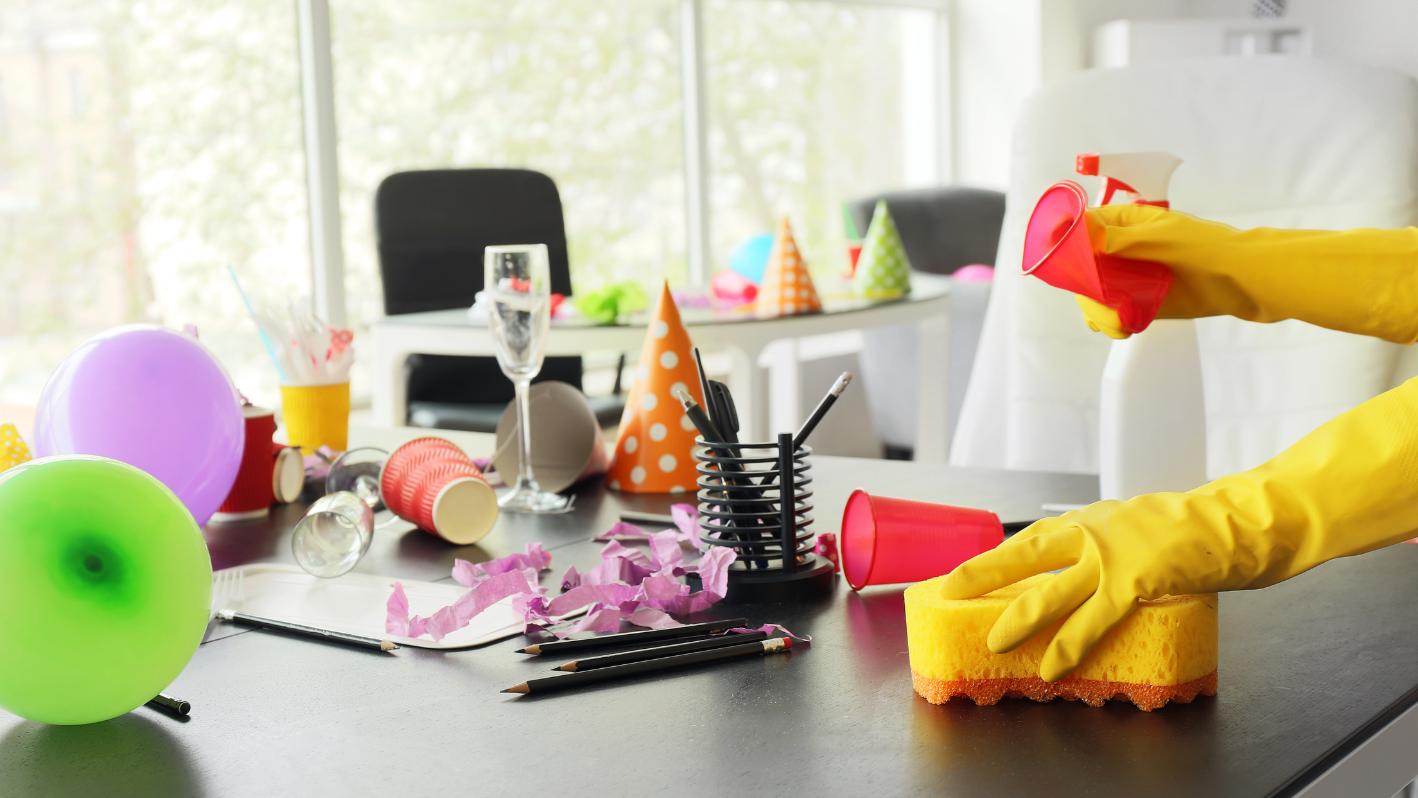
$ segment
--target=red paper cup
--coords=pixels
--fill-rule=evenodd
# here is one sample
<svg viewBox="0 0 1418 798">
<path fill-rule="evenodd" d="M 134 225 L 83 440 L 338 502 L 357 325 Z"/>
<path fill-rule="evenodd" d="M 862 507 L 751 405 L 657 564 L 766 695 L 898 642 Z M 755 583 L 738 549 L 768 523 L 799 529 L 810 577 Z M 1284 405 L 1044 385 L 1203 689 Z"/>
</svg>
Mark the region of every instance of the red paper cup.
<svg viewBox="0 0 1418 798">
<path fill-rule="evenodd" d="M 393 512 L 406 520 L 414 521 L 417 508 L 417 494 L 433 473 L 457 473 L 464 476 L 475 476 L 482 479 L 481 471 L 470 461 L 447 453 L 427 459 L 412 467 L 402 479 L 394 485 L 395 491 L 394 495 L 385 494 L 386 504 Z"/>
<path fill-rule="evenodd" d="M 453 456 L 471 464 L 471 459 L 455 444 L 442 438 L 426 437 L 410 441 L 395 449 L 387 459 L 380 476 L 380 491 L 386 506 L 397 515 L 404 518 L 406 505 L 401 501 L 407 481 L 413 468 L 430 460 Z"/>
<path fill-rule="evenodd" d="M 478 541 L 491 530 L 498 516 L 498 507 L 495 493 L 474 465 L 450 461 L 446 461 L 432 468 L 420 467 L 416 478 L 418 485 L 412 500 L 412 521 L 421 528 L 457 545 L 467 545 Z"/>
<path fill-rule="evenodd" d="M 840 540 L 843 572 L 854 591 L 870 585 L 915 582 L 945 574 L 972 557 L 997 546 L 1003 541 L 1003 527 L 998 517 L 991 511 L 868 495 L 865 491 L 857 490 L 850 495 L 844 511 Z"/>
<path fill-rule="evenodd" d="M 272 439 L 276 425 L 273 411 L 247 404 L 243 409 L 245 428 L 245 443 L 241 462 L 236 478 L 227 497 L 212 518 L 216 523 L 264 517 L 273 501 L 273 460 L 271 454 Z"/>
</svg>

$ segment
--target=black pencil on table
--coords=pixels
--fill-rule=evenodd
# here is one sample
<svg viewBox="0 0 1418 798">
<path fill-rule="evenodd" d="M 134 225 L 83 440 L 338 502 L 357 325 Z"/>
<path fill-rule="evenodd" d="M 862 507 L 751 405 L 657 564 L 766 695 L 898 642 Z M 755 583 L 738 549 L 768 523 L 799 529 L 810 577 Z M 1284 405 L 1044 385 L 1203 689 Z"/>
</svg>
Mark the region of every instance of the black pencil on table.
<svg viewBox="0 0 1418 798">
<path fill-rule="evenodd" d="M 518 653 L 537 655 L 585 650 L 610 646 L 635 645 L 650 641 L 675 639 L 726 631 L 733 628 L 744 626 L 748 622 L 744 617 L 726 620 L 684 625 L 659 629 L 652 629 L 575 639 L 567 639 L 537 644 L 514 650 Z"/>
<path fill-rule="evenodd" d="M 793 639 L 784 637 L 641 661 L 556 676 L 530 680 L 500 691 L 506 693 L 541 693 L 574 688 L 583 685 L 692 665 L 723 661 L 791 650 Z"/>
<path fill-rule="evenodd" d="M 742 633 L 711 637 L 705 639 L 635 650 L 626 652 L 579 659 L 552 669 L 558 671 L 577 672 L 676 655 L 748 643 L 767 639 L 768 633 L 761 632 Z"/>
<path fill-rule="evenodd" d="M 386 652 L 400 648 L 391 641 L 302 625 L 279 620 L 257 617 L 227 609 L 218 611 L 216 615 L 223 620 L 257 628 L 287 632 L 317 639 Z"/>
<path fill-rule="evenodd" d="M 185 717 L 189 715 L 191 707 L 190 703 L 184 700 L 171 697 L 163 694 L 159 695 L 145 703 L 148 706 L 178 717 Z"/>
</svg>

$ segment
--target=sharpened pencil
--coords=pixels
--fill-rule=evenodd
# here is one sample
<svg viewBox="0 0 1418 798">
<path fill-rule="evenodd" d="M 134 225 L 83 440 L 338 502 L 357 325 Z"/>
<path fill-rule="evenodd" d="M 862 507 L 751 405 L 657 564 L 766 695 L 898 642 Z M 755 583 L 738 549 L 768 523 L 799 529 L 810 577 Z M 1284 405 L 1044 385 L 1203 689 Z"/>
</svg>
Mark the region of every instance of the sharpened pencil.
<svg viewBox="0 0 1418 798">
<path fill-rule="evenodd" d="M 259 617 L 224 609 L 215 614 L 222 620 L 252 627 L 290 633 L 341 644 L 387 652 L 395 650 L 400 647 L 391 641 L 302 625 L 278 620 Z"/>
<path fill-rule="evenodd" d="M 577 672 L 676 655 L 748 643 L 768 639 L 768 634 L 762 631 L 711 637 L 707 639 L 666 645 L 613 654 L 581 659 L 559 666 L 552 670 L 571 672 Z"/>
<path fill-rule="evenodd" d="M 500 692 L 521 694 L 542 693 L 570 689 L 583 685 L 692 665 L 710 663 L 791 650 L 793 639 L 784 637 L 666 657 L 640 661 L 557 676 L 533 679 L 503 690 Z"/>
<path fill-rule="evenodd" d="M 732 619 L 658 629 L 599 635 L 595 637 L 561 640 L 537 644 L 514 650 L 518 653 L 538 655 L 586 650 L 614 646 L 632 646 L 652 641 L 691 637 L 726 631 L 733 628 L 744 626 L 748 620 L 744 618 Z"/>
</svg>

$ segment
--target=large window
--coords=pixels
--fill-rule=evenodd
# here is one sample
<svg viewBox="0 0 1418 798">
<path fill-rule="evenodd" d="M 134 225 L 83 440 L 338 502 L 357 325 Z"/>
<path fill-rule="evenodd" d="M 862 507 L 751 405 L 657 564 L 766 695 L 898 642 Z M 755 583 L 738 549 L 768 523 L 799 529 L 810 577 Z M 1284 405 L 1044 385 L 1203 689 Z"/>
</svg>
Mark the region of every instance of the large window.
<svg viewBox="0 0 1418 798">
<path fill-rule="evenodd" d="M 937 183 L 935 12 L 921 9 L 802 0 L 712 0 L 706 7 L 705 28 L 710 130 L 712 268 L 723 268 L 736 245 L 757 234 L 772 233 L 780 217 L 788 216 L 811 269 L 826 280 L 847 270 L 846 234 L 841 207 L 844 201 L 885 190 Z"/>
<path fill-rule="evenodd" d="M 699 27 L 685 25 L 689 0 L 37 0 L 0 8 L 0 416 L 26 428 L 48 373 L 81 339 L 125 322 L 194 323 L 246 394 L 260 403 L 277 402 L 276 376 L 227 274 L 231 265 L 257 303 L 304 301 L 314 289 L 311 250 L 309 218 L 339 214 L 348 319 L 358 334 L 383 311 L 372 229 L 372 196 L 380 180 L 397 170 L 451 166 L 521 166 L 545 171 L 557 181 L 565 209 L 574 287 L 582 293 L 619 280 L 689 282 L 693 234 L 708 231 L 707 275 L 726 265 L 733 249 L 787 215 L 819 275 L 838 275 L 845 266 L 841 203 L 855 196 L 939 180 L 937 11 L 928 0 L 901 0 L 906 6 L 826 0 L 699 0 Z M 340 192 L 337 201 L 308 194 L 307 142 L 321 140 L 302 115 L 303 18 L 328 19 Z M 699 77 L 704 115 L 687 137 L 686 75 Z M 707 210 L 687 201 L 692 163 L 707 165 Z M 691 41 L 703 44 L 697 58 L 685 58 Z M 357 369 L 356 395 L 368 392 Z"/>
<path fill-rule="evenodd" d="M 352 317 L 369 319 L 382 313 L 372 230 L 372 194 L 382 178 L 402 169 L 449 167 L 527 167 L 548 173 L 556 180 L 564 205 L 574 285 L 583 291 L 617 280 L 650 279 L 664 273 L 680 284 L 687 273 L 676 1 L 663 0 L 335 0 L 331 19 L 348 292 Z"/>
<path fill-rule="evenodd" d="M 226 274 L 230 263 L 261 293 L 275 298 L 309 292 L 304 165 L 301 148 L 300 87 L 291 6 L 281 0 L 73 0 L 12 4 L 0 13 L 0 339 L 0 419 L 28 427 L 38 395 L 53 368 L 83 339 L 107 327 L 137 321 L 198 325 L 202 340 L 215 349 L 242 390 L 263 401 L 273 401 L 276 381 Z"/>
</svg>

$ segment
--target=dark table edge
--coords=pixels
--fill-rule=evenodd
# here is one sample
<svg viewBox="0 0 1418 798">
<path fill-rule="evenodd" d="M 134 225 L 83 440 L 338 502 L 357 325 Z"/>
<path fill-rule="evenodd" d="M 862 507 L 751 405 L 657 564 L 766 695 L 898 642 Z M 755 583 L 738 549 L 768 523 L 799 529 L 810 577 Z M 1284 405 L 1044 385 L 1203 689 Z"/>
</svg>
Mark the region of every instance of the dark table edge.
<svg viewBox="0 0 1418 798">
<path fill-rule="evenodd" d="M 1418 703 L 1418 686 L 1415 686 L 1363 726 L 1355 730 L 1317 759 L 1307 768 L 1293 776 L 1269 794 L 1266 798 L 1289 798 L 1298 794 L 1313 784 L 1332 768 L 1369 741 L 1388 725 Z"/>
</svg>

